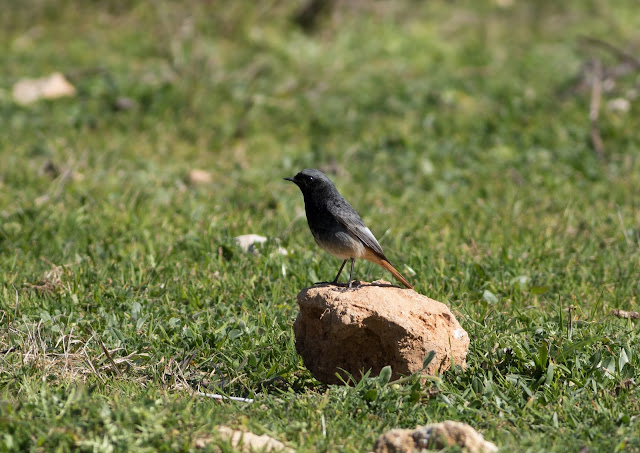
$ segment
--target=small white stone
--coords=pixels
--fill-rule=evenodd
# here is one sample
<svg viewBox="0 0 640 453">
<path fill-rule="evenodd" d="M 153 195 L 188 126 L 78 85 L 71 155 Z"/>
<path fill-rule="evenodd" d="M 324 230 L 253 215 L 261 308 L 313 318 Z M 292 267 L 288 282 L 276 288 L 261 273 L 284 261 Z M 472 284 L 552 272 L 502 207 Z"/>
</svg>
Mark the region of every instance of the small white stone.
<svg viewBox="0 0 640 453">
<path fill-rule="evenodd" d="M 217 429 L 219 437 L 231 443 L 231 444 L 236 451 L 249 453 L 254 451 L 269 452 L 281 452 L 292 453 L 295 451 L 281 442 L 267 435 L 257 435 L 253 433 L 245 431 L 235 430 L 225 426 L 219 426 Z"/>
<path fill-rule="evenodd" d="M 611 100 L 607 102 L 607 109 L 611 111 L 625 113 L 629 111 L 631 105 L 629 100 L 619 97 L 621 98 L 616 98 Z"/>
<path fill-rule="evenodd" d="M 441 423 L 437 423 L 424 426 L 418 426 L 415 430 L 407 429 L 393 429 L 380 436 L 376 441 L 374 448 L 374 453 L 391 452 L 402 453 L 415 451 L 438 450 L 448 447 L 456 446 L 469 453 L 493 453 L 498 451 L 498 447 L 493 443 L 484 439 L 483 435 L 468 424 L 448 420 Z"/>
<path fill-rule="evenodd" d="M 211 173 L 204 170 L 196 169 L 192 169 L 188 175 L 188 180 L 189 184 L 193 185 L 204 184 L 210 184 L 213 179 Z"/>
<path fill-rule="evenodd" d="M 20 80 L 14 84 L 12 92 L 15 102 L 24 105 L 32 103 L 42 98 L 48 99 L 52 99 L 69 96 L 73 96 L 77 93 L 75 87 L 66 79 L 62 73 L 57 72 L 48 76 L 40 78 L 34 79 L 25 78 Z"/>
<path fill-rule="evenodd" d="M 241 235 L 234 238 L 237 243 L 245 252 L 249 252 L 253 254 L 257 254 L 258 252 L 256 245 L 266 242 L 268 238 L 255 234 L 247 234 L 245 235 Z"/>
<path fill-rule="evenodd" d="M 280 246 L 273 252 L 272 252 L 270 256 L 279 255 L 286 256 L 289 254 L 287 250 L 284 248 Z"/>
</svg>

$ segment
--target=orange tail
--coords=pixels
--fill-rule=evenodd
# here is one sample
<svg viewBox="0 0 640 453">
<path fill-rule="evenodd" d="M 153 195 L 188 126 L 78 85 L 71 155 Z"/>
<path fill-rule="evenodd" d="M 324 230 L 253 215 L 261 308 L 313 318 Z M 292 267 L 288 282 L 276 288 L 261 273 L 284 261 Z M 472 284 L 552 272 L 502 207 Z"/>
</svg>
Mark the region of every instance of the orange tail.
<svg viewBox="0 0 640 453">
<path fill-rule="evenodd" d="M 403 284 L 406 288 L 413 289 L 412 285 L 390 264 L 388 260 L 378 258 L 378 260 L 373 262 L 379 265 L 390 272 L 395 278 Z"/>
</svg>

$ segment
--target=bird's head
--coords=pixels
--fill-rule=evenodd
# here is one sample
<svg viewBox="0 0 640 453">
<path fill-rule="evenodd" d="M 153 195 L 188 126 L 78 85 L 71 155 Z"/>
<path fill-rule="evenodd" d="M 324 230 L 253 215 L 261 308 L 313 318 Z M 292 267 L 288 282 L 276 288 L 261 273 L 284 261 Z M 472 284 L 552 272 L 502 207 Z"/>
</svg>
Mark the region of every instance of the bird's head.
<svg viewBox="0 0 640 453">
<path fill-rule="evenodd" d="M 295 183 L 303 193 L 307 193 L 325 189 L 334 185 L 325 174 L 318 170 L 314 169 L 306 169 L 301 171 L 292 178 L 283 178 L 294 183 Z"/>
</svg>

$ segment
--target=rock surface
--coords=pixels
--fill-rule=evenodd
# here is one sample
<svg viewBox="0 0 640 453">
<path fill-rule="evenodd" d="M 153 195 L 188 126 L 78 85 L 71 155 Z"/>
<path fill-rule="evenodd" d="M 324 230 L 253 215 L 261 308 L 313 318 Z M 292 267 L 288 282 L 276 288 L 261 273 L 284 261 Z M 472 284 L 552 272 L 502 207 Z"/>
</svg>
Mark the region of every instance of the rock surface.
<svg viewBox="0 0 640 453">
<path fill-rule="evenodd" d="M 497 445 L 485 440 L 483 436 L 468 424 L 452 421 L 445 422 L 418 427 L 414 430 L 408 429 L 397 429 L 391 430 L 379 437 L 375 442 L 374 453 L 410 453 L 427 449 L 437 450 L 452 446 L 457 446 L 470 453 L 488 453 L 498 451 Z"/>
<path fill-rule="evenodd" d="M 359 380 L 363 371 L 371 370 L 371 376 L 377 376 L 381 369 L 388 365 L 393 369 L 392 379 L 418 372 L 422 369 L 424 360 L 430 351 L 435 351 L 436 355 L 424 372 L 430 374 L 450 369 L 452 359 L 455 364 L 464 366 L 470 339 L 446 305 L 421 295 L 412 290 L 402 289 L 383 281 L 372 283 L 364 283 L 354 291 L 328 284 L 304 289 L 298 294 L 299 314 L 294 324 L 296 350 L 303 358 L 305 365 L 319 381 L 329 384 L 339 384 L 343 382 L 335 375 L 344 370 Z"/>
</svg>

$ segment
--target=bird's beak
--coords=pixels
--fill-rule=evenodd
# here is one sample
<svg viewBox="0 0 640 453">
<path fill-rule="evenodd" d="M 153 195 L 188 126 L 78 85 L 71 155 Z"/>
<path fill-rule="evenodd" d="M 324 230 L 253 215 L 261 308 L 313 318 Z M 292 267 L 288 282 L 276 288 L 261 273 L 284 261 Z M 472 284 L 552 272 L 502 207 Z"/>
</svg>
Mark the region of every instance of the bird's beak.
<svg viewBox="0 0 640 453">
<path fill-rule="evenodd" d="M 295 182 L 294 178 L 286 177 L 282 179 L 289 181 L 296 183 Z"/>
</svg>

